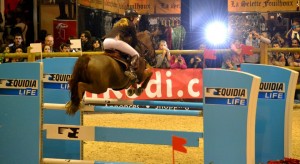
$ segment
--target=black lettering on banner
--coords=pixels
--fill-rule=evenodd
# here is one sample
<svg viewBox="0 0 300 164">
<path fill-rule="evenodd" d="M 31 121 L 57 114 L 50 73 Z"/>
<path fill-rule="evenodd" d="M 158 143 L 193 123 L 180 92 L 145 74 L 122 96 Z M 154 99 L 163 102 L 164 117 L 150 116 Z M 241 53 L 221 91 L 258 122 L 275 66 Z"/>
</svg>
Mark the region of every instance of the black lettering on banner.
<svg viewBox="0 0 300 164">
<path fill-rule="evenodd" d="M 77 134 L 80 133 L 77 131 L 81 128 L 74 128 L 62 127 L 58 127 L 58 134 L 63 134 L 63 132 L 67 129 L 69 129 L 73 132 L 69 132 L 68 135 L 69 138 L 78 138 Z"/>
</svg>

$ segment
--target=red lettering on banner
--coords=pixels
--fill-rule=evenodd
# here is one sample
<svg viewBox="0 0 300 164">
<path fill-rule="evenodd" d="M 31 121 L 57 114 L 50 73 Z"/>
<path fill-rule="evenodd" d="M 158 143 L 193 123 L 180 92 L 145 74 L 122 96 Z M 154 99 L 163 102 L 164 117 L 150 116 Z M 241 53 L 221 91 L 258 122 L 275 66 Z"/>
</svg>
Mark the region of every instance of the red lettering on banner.
<svg viewBox="0 0 300 164">
<path fill-rule="evenodd" d="M 86 99 L 91 98 L 119 99 L 198 99 L 203 97 L 202 89 L 203 87 L 202 73 L 202 69 L 153 69 L 153 74 L 149 82 L 147 87 L 143 93 L 139 96 L 134 95 L 129 97 L 126 93 L 126 90 L 116 91 L 110 89 L 106 92 L 102 94 L 96 94 L 86 93 L 85 97 Z"/>
</svg>

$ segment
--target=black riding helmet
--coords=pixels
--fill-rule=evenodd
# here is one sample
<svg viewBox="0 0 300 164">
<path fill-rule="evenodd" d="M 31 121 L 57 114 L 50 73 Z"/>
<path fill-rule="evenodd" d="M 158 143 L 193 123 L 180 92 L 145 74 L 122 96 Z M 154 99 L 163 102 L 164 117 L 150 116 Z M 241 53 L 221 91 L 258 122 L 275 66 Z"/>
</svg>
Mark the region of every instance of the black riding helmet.
<svg viewBox="0 0 300 164">
<path fill-rule="evenodd" d="M 132 18 L 138 17 L 139 14 L 133 9 L 131 8 L 129 9 L 127 9 L 124 14 L 124 17 L 129 19 L 132 20 L 134 19 Z"/>
</svg>

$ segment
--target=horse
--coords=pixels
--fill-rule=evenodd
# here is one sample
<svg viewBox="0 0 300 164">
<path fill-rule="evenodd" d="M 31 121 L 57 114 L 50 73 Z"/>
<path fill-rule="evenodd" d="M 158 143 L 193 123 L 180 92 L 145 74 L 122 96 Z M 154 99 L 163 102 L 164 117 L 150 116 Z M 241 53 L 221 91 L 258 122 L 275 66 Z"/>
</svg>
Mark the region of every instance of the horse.
<svg viewBox="0 0 300 164">
<path fill-rule="evenodd" d="M 153 73 L 152 72 L 151 68 L 155 63 L 155 53 L 154 44 L 152 40 L 152 35 L 146 31 L 137 33 L 138 43 L 136 49 L 140 54 L 139 61 L 139 66 L 136 72 L 138 81 L 137 83 L 141 85 L 139 88 L 136 83 L 133 84 L 131 80 L 124 74 L 125 68 L 124 64 L 119 64 L 121 63 L 111 57 L 113 53 L 121 53 L 117 51 L 110 52 L 105 50 L 103 55 L 83 55 L 78 58 L 74 66 L 73 70 L 72 75 L 69 81 L 69 88 L 71 99 L 66 105 L 66 114 L 73 115 L 82 107 L 81 102 L 83 98 L 85 91 L 93 93 L 100 94 L 106 92 L 108 88 L 115 90 L 119 90 L 128 89 L 126 93 L 130 96 L 134 94 L 138 96 L 143 92 L 147 85 Z M 144 60 L 147 59 L 148 61 Z"/>
</svg>

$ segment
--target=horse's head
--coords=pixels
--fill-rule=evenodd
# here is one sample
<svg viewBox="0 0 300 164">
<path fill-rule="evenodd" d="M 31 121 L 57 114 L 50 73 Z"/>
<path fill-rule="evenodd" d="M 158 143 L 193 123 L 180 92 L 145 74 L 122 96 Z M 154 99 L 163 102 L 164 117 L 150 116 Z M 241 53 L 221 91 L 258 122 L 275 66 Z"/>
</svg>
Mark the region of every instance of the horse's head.
<svg viewBox="0 0 300 164">
<path fill-rule="evenodd" d="M 144 57 L 147 62 L 152 66 L 156 65 L 156 57 L 154 45 L 152 37 L 152 34 L 148 31 L 143 31 L 145 32 L 141 32 L 137 33 L 137 37 L 139 41 L 138 46 L 137 44 L 137 49 L 141 56 L 142 57 Z"/>
</svg>

